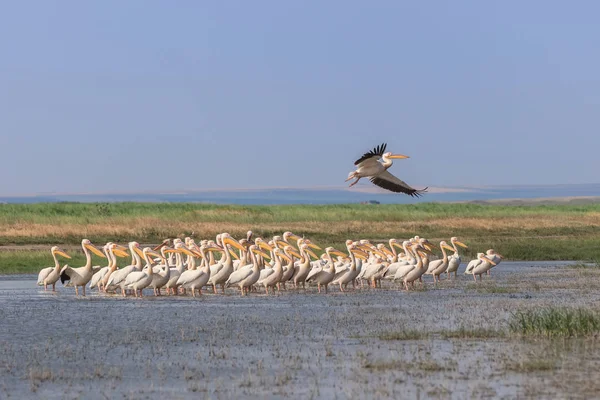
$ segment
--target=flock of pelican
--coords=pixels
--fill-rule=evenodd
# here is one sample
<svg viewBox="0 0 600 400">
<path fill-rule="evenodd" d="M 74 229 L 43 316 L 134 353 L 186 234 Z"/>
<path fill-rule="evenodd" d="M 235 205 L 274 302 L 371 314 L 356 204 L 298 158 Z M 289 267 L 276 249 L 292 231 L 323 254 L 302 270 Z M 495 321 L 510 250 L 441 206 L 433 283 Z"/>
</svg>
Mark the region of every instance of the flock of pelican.
<svg viewBox="0 0 600 400">
<path fill-rule="evenodd" d="M 306 289 L 306 283 L 316 285 L 319 293 L 327 292 L 330 284 L 338 286 L 340 291 L 346 291 L 348 285 L 364 287 L 366 281 L 372 288 L 381 287 L 382 279 L 401 283 L 407 291 L 418 281 L 423 284 L 423 275 L 432 275 L 434 283 L 440 281 L 443 274 L 456 277 L 461 261 L 458 247 L 468 247 L 455 237 L 439 243 L 441 257 L 434 255 L 435 246 L 425 238 L 416 237 L 403 241 L 391 238 L 388 243 L 372 244 L 369 240 L 345 241 L 346 252 L 328 246 L 320 257 L 313 251 L 322 249 L 309 240 L 289 232 L 271 239 L 253 238 L 250 230 L 246 237 L 238 241 L 227 233 L 218 234 L 215 241 L 203 239 L 198 245 L 192 238 L 165 240 L 159 246 L 142 248 L 138 242 L 130 241 L 127 247 L 110 242 L 100 249 L 84 238 L 81 243 L 87 264 L 78 268 L 61 265 L 57 257 L 71 258 L 57 246 L 50 248 L 55 266 L 41 269 L 37 284 L 54 290 L 57 281 L 74 287 L 77 296 L 80 288 L 84 297 L 88 286 L 101 292 L 142 297 L 144 289 L 152 289 L 155 296 L 160 296 L 163 290 L 170 295 L 191 293 L 194 297 L 208 286 L 216 295 L 219 286 L 223 294 L 228 287 L 237 287 L 242 295 L 264 289 L 265 293 L 288 289 L 286 285 Z M 465 273 L 480 279 L 502 260 L 502 256 L 491 249 L 480 254 L 468 264 Z M 107 266 L 92 266 L 92 254 L 109 260 Z M 117 258 L 131 257 L 131 264 L 119 269 Z"/>
</svg>

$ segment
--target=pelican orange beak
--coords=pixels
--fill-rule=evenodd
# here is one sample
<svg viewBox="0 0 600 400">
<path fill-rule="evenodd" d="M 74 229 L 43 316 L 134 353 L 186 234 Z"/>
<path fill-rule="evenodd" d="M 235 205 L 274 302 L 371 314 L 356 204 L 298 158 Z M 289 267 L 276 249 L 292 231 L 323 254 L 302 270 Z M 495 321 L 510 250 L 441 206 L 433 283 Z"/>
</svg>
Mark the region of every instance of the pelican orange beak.
<svg viewBox="0 0 600 400">
<path fill-rule="evenodd" d="M 286 261 L 291 262 L 292 262 L 292 259 L 284 253 L 282 252 L 278 254 L 279 256 L 280 257 L 285 259 Z"/>
<path fill-rule="evenodd" d="M 258 249 L 253 249 L 252 251 L 256 254 L 261 256 L 267 259 L 271 259 L 271 257 L 267 254 Z"/>
<path fill-rule="evenodd" d="M 161 249 L 163 247 L 169 244 L 170 243 L 170 239 L 164 239 L 163 242 L 151 250 L 156 251 L 157 251 Z"/>
<path fill-rule="evenodd" d="M 180 247 L 178 250 L 180 253 L 185 254 L 189 256 L 196 256 L 194 251 L 185 247 Z"/>
<path fill-rule="evenodd" d="M 453 251 L 454 251 L 454 248 L 449 246 L 450 245 L 445 245 L 441 246 L 448 250 Z"/>
<path fill-rule="evenodd" d="M 279 247 L 282 248 L 289 245 L 288 243 L 282 240 L 278 240 L 274 241 L 274 244 Z"/>
<path fill-rule="evenodd" d="M 368 258 L 368 254 L 358 249 L 355 249 L 351 250 L 354 255 L 362 260 L 367 260 Z"/>
<path fill-rule="evenodd" d="M 399 154 L 393 154 L 389 156 L 386 158 L 395 159 L 406 159 L 411 157 L 405 155 Z"/>
<path fill-rule="evenodd" d="M 346 257 L 348 256 L 344 253 L 338 250 L 334 249 L 335 250 L 330 250 L 330 254 L 338 255 L 342 257 Z"/>
<path fill-rule="evenodd" d="M 295 234 L 291 233 L 289 234 L 291 235 L 288 235 L 289 238 L 296 241 L 303 238 L 301 238 L 301 237 Z"/>
<path fill-rule="evenodd" d="M 106 256 L 95 246 L 91 244 L 86 244 L 85 247 L 96 255 L 103 258 L 106 258 Z"/>
<path fill-rule="evenodd" d="M 308 254 L 316 260 L 320 259 L 318 258 L 320 257 L 316 255 L 312 250 L 308 249 L 305 250 L 307 254 Z"/>
<path fill-rule="evenodd" d="M 492 260 L 485 256 L 481 257 L 484 259 L 488 262 L 494 266 L 497 264 Z"/>
<path fill-rule="evenodd" d="M 191 252 L 195 257 L 204 258 L 204 254 L 203 256 L 202 252 L 195 250 L 191 251 Z"/>
<path fill-rule="evenodd" d="M 468 248 L 469 247 L 465 244 L 459 241 L 454 241 L 454 243 L 464 248 Z"/>
<path fill-rule="evenodd" d="M 71 259 L 71 256 L 70 256 L 63 251 L 61 250 L 56 250 L 54 253 L 66 258 Z"/>
<path fill-rule="evenodd" d="M 118 244 L 115 244 L 114 250 L 120 250 L 125 252 L 129 249 L 128 248 Z"/>
<path fill-rule="evenodd" d="M 137 246 L 133 246 L 133 249 L 139 256 L 143 258 L 144 256 L 143 251 Z"/>
<path fill-rule="evenodd" d="M 269 251 L 273 251 L 273 247 L 268 244 L 263 240 L 261 240 L 256 244 L 261 248 Z M 286 244 L 287 246 L 287 243 Z"/>
<path fill-rule="evenodd" d="M 317 250 L 321 250 L 321 248 L 315 244 L 313 243 L 309 240 L 305 240 L 305 242 L 307 245 L 313 249 Z"/>
<path fill-rule="evenodd" d="M 229 252 L 232 257 L 237 260 L 239 260 L 239 258 L 237 254 L 232 250 L 234 249 L 229 249 Z"/>
<path fill-rule="evenodd" d="M 403 250 L 402 244 L 395 242 L 394 242 L 391 244 L 399 249 Z"/>
<path fill-rule="evenodd" d="M 115 256 L 122 258 L 128 257 L 129 255 L 128 253 L 117 248 L 114 248 L 112 251 Z"/>
<path fill-rule="evenodd" d="M 228 236 L 222 239 L 223 244 L 224 243 L 229 244 L 234 247 L 241 251 L 243 251 L 245 250 L 243 246 L 236 240 L 229 236 Z"/>
<path fill-rule="evenodd" d="M 297 252 L 294 250 L 288 250 L 288 253 L 294 256 L 294 257 L 301 258 L 301 255 Z"/>
<path fill-rule="evenodd" d="M 428 248 L 424 247 L 420 245 L 419 245 L 416 247 L 418 251 L 420 251 L 426 255 L 428 254 L 431 255 L 436 255 Z"/>
</svg>

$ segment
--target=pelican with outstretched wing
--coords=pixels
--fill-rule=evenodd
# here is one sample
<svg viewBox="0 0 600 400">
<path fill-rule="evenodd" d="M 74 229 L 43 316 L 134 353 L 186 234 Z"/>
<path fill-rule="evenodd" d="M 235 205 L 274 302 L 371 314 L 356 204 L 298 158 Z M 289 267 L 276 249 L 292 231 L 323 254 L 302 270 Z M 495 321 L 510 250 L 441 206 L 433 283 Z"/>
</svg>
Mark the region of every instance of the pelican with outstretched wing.
<svg viewBox="0 0 600 400">
<path fill-rule="evenodd" d="M 410 157 L 385 151 L 388 144 L 384 143 L 383 144 L 366 153 L 353 164 L 358 168 L 354 171 L 350 172 L 346 181 L 356 178 L 356 180 L 350 184 L 350 187 L 355 185 L 362 177 L 368 177 L 373 184 L 390 191 L 398 193 L 404 193 L 414 197 L 419 197 L 427 191 L 427 187 L 421 190 L 415 189 L 410 186 L 405 182 L 401 180 L 387 171 L 393 164 L 393 159 L 404 159 Z"/>
</svg>

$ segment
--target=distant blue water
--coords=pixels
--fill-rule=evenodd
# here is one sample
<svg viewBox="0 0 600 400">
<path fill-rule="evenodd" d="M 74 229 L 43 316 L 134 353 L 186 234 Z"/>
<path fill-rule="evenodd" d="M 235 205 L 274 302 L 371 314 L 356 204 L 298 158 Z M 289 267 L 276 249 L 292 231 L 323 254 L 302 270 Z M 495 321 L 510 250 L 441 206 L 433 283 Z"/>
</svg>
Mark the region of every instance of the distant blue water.
<svg viewBox="0 0 600 400">
<path fill-rule="evenodd" d="M 116 202 L 125 201 L 148 202 L 198 202 L 224 204 L 257 205 L 290 204 L 331 204 L 358 203 L 364 201 L 374 200 L 384 204 L 400 204 L 426 202 L 480 201 L 498 199 L 521 198 L 525 199 L 578 196 L 600 196 L 600 184 L 587 184 L 583 185 L 522 186 L 505 186 L 482 189 L 471 189 L 467 192 L 447 193 L 427 193 L 421 198 L 416 199 L 402 194 L 375 194 L 344 190 L 277 189 L 269 190 L 192 192 L 177 194 L 115 194 L 93 195 L 44 195 L 29 197 L 0 197 L 0 202 L 16 203 L 60 202 L 64 201 L 81 202 Z"/>
</svg>

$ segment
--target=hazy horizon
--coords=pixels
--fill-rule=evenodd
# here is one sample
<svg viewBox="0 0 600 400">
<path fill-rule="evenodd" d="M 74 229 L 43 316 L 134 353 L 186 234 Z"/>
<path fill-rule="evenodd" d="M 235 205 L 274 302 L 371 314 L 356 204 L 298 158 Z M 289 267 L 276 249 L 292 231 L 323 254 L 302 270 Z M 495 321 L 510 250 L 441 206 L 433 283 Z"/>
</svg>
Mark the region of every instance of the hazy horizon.
<svg viewBox="0 0 600 400">
<path fill-rule="evenodd" d="M 7 2 L 0 5 L 0 42 L 4 51 L 0 67 L 0 145 L 4 151 L 0 160 L 1 196 L 48 193 L 105 193 L 279 187 L 341 187 L 359 155 L 386 141 L 390 150 L 412 158 L 396 161 L 390 171 L 416 188 L 522 185 L 584 184 L 598 181 L 600 136 L 595 132 L 599 123 L 600 59 L 595 42 L 600 33 L 596 18 L 600 4 L 587 1 L 571 4 L 544 1 L 488 3 L 469 1 L 435 4 L 383 1 L 367 5 L 358 1 L 298 2 L 177 2 L 107 0 L 103 2 Z"/>
</svg>

